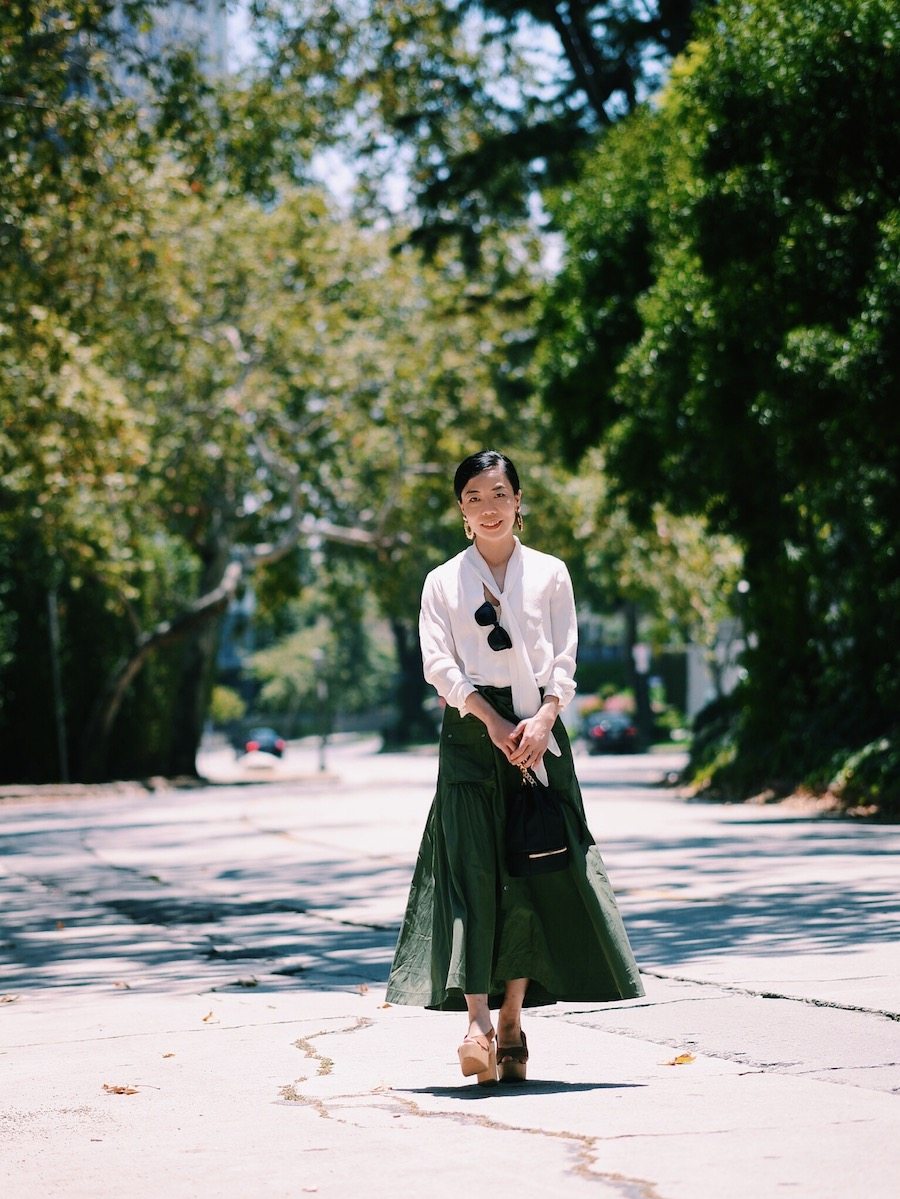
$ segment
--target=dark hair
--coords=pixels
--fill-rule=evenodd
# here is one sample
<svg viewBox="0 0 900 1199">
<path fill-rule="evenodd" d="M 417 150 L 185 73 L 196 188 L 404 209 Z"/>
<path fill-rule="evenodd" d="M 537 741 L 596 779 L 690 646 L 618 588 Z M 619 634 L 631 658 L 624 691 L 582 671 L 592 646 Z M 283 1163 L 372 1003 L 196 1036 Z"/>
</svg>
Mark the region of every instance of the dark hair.
<svg viewBox="0 0 900 1199">
<path fill-rule="evenodd" d="M 520 488 L 519 476 L 513 463 L 506 455 L 494 450 L 482 450 L 464 459 L 457 468 L 454 477 L 454 489 L 457 500 L 461 501 L 463 489 L 472 478 L 491 468 L 501 466 L 506 474 L 513 492 L 518 492 Z"/>
</svg>

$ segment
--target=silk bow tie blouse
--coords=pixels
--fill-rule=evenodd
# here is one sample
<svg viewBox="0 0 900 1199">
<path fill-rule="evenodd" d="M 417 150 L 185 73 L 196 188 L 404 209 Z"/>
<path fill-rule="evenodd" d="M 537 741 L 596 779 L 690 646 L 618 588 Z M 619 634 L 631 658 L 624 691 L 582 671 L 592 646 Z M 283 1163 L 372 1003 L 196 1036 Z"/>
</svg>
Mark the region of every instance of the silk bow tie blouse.
<svg viewBox="0 0 900 1199">
<path fill-rule="evenodd" d="M 519 719 L 534 715 L 541 703 L 541 694 L 557 697 L 560 711 L 573 699 L 577 628 L 573 590 L 568 570 L 561 560 L 520 544 L 519 540 L 509 561 L 503 589 L 499 588 L 482 556 L 474 545 L 429 573 L 423 587 L 420 617 L 420 634 L 425 678 L 449 704 L 464 714 L 467 698 L 481 685 L 512 688 L 514 708 Z M 513 649 L 493 651 L 488 644 L 489 627 L 480 626 L 473 615 L 485 601 L 485 588 L 500 601 L 500 623 L 510 634 Z"/>
</svg>

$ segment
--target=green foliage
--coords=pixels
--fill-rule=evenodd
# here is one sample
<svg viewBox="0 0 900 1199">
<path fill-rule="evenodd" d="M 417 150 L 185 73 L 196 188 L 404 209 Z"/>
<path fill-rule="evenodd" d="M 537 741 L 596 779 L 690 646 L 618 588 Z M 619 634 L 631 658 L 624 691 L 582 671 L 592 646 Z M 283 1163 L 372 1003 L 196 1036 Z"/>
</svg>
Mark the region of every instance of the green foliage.
<svg viewBox="0 0 900 1199">
<path fill-rule="evenodd" d="M 375 4 L 362 24 L 354 5 L 252 4 L 268 69 L 213 83 L 184 52 L 152 56 L 135 32 L 153 21 L 153 5 L 96 0 L 70 6 L 10 4 L 0 14 L 0 79 L 7 152 L 0 166 L 0 536 L 13 578 L 0 584 L 0 729 L 22 752 L 1 767 L 47 778 L 60 768 L 46 753 L 50 690 L 46 617 L 48 584 L 59 596 L 64 690 L 75 774 L 188 771 L 212 681 L 217 614 L 178 643 L 161 641 L 127 687 L 115 726 L 91 745 L 106 685 L 147 636 L 212 593 L 236 564 L 256 593 L 271 644 L 262 665 L 267 703 L 308 704 L 311 641 L 327 638 L 331 691 L 344 705 L 369 704 L 399 678 L 400 731 L 410 728 L 423 695 L 415 622 L 423 573 L 465 544 L 449 483 L 453 464 L 475 448 L 495 444 L 515 457 L 525 482 L 526 540 L 572 560 L 580 595 L 651 606 L 660 632 L 705 640 L 728 601 L 738 562 L 734 539 L 747 549 L 760 690 L 777 674 L 762 636 L 767 620 L 802 659 L 783 704 L 803 714 L 809 666 L 832 654 L 835 677 L 843 668 L 858 606 L 867 606 L 869 663 L 878 704 L 897 678 L 879 650 L 899 610 L 883 556 L 856 569 L 853 547 L 877 530 L 885 556 L 895 545 L 889 512 L 896 479 L 880 457 L 896 373 L 897 219 L 878 192 L 823 191 L 790 199 L 807 177 L 774 153 L 767 167 L 728 160 L 710 118 L 731 103 L 731 75 L 753 47 L 732 13 L 728 58 L 713 24 L 658 112 L 642 111 L 605 137 L 580 186 L 558 191 L 553 208 L 573 247 L 538 328 L 533 305 L 541 248 L 523 215 L 529 189 L 564 177 L 598 128 L 630 108 L 655 68 L 635 47 L 660 46 L 663 57 L 683 43 L 692 4 L 627 5 L 569 4 L 607 91 L 590 98 L 570 51 L 558 78 L 538 87 L 528 46 L 535 24 L 560 15 L 529 4 Z M 309 183 L 311 154 L 348 136 L 357 116 L 371 192 L 405 143 L 432 255 L 426 263 L 410 247 L 411 227 L 354 222 Z M 776 231 L 779 327 L 773 335 L 745 224 Z M 560 439 L 574 447 L 603 431 L 610 444 L 573 482 L 557 464 Z M 843 448 L 861 433 L 846 405 L 866 405 L 870 455 L 835 492 Z M 561 438 L 533 396 L 531 359 L 542 335 L 541 377 L 568 415 Z M 853 278 L 791 296 L 795 267 L 816 275 L 818 256 Z M 376 612 L 392 630 L 392 667 L 365 638 Z M 462 230 L 479 251 L 461 263 L 440 239 L 447 227 Z M 313 615 L 293 627 L 287 600 L 313 590 Z M 140 82 L 140 104 L 119 92 L 120 67 Z M 770 579 L 793 585 L 774 622 Z M 743 120 L 774 100 L 754 82 Z M 809 62 L 775 89 L 784 105 Z M 871 733 L 871 708 L 863 707 L 853 744 Z M 883 122 L 866 134 L 879 162 Z M 800 400 L 819 424 L 793 419 Z M 724 251 L 709 238 L 732 223 Z M 825 568 L 839 570 L 840 586 L 824 586 Z M 808 611 L 793 602 L 808 581 Z M 746 488 L 764 467 L 766 488 Z"/>
<path fill-rule="evenodd" d="M 446 472 L 473 445 L 507 432 L 501 397 L 517 400 L 520 444 L 537 445 L 541 418 L 524 397 L 529 269 L 516 259 L 526 245 L 486 244 L 481 278 L 467 278 L 449 258 L 424 266 L 413 252 L 392 254 L 388 234 L 363 230 L 335 213 L 319 192 L 282 187 L 278 205 L 264 206 L 231 194 L 229 181 L 198 190 L 185 167 L 162 159 L 151 169 L 114 145 L 109 167 L 129 183 L 112 248 L 107 210 L 92 223 L 91 192 L 78 193 L 65 210 L 37 213 L 30 227 L 34 240 L 52 251 L 58 235 L 76 250 L 65 282 L 28 264 L 21 281 L 46 303 L 25 308 L 11 295 L 0 350 L 0 451 L 3 467 L 1 522 L 26 576 L 6 605 L 8 637 L 23 618 L 32 626 L 17 644 L 36 661 L 46 664 L 46 579 L 57 580 L 63 602 L 64 676 L 74 773 L 184 773 L 192 761 L 191 738 L 199 736 L 215 633 L 155 652 L 131 688 L 108 747 L 91 732 L 102 683 L 133 652 L 137 638 L 217 586 L 230 560 L 273 561 L 259 591 L 270 610 L 298 590 L 304 556 L 280 551 L 300 538 L 310 543 L 304 566 L 338 591 L 346 554 L 359 561 L 353 586 L 376 588 L 382 612 L 407 630 L 414 628 L 423 564 L 440 560 L 459 539 Z M 4 733 L 30 748 L 7 768 L 39 774 L 57 768 L 42 749 L 40 729 L 50 716 L 46 674 L 27 670 L 24 656 L 4 680 L 20 701 Z M 88 628 L 93 639 L 92 670 L 80 669 Z M 79 280 L 95 272 L 97 285 L 82 298 Z"/>
<path fill-rule="evenodd" d="M 558 412 L 566 414 L 560 425 L 568 458 L 576 463 L 619 414 L 613 386 L 618 368 L 629 346 L 640 336 L 641 324 L 636 302 L 652 282 L 650 225 L 652 200 L 662 187 L 663 151 L 657 121 L 649 111 L 641 110 L 609 132 L 592 155 L 585 157 L 577 184 L 551 193 L 547 202 L 554 223 L 566 233 L 566 251 L 561 267 L 544 291 L 537 361 L 541 389 Z"/>
<path fill-rule="evenodd" d="M 602 451 L 595 449 L 586 452 L 573 488 L 574 503 L 572 516 L 577 550 L 575 559 L 587 596 L 599 610 L 608 609 L 626 601 L 635 602 L 654 623 L 653 639 L 660 645 L 690 643 L 706 648 L 712 666 L 721 622 L 734 613 L 734 593 L 742 571 L 742 554 L 733 539 L 713 532 L 704 517 L 674 516 L 655 503 L 646 522 L 634 522 L 625 506 L 616 501 Z"/>
<path fill-rule="evenodd" d="M 290 730 L 318 731 L 330 725 L 336 712 L 350 715 L 386 706 L 392 698 L 396 664 L 389 637 L 373 620 L 371 613 L 334 608 L 330 603 L 323 612 L 322 605 L 308 602 L 304 605 L 294 605 L 292 611 L 297 626 L 295 630 L 252 658 L 252 672 L 262 686 L 254 705 L 262 712 L 277 714 L 285 720 Z M 357 609 L 362 593 L 357 589 L 353 596 Z"/>
<path fill-rule="evenodd" d="M 248 6 L 265 70 L 255 86 L 268 89 L 275 108 L 296 89 L 317 96 L 316 111 L 341 114 L 338 122 L 323 121 L 318 137 L 332 139 L 354 157 L 362 191 L 376 211 L 385 203 L 386 181 L 396 176 L 398 157 L 409 164 L 409 183 L 419 215 L 413 238 L 431 252 L 449 235 L 458 239 L 468 266 L 477 263 L 480 238 L 486 229 L 527 217 L 534 194 L 571 177 L 580 151 L 652 89 L 669 60 L 685 46 L 696 0 L 661 0 L 654 2 L 571 0 L 564 6 L 517 0 L 460 0 L 442 5 L 429 0 L 369 0 L 362 20 L 357 3 L 297 4 L 290 0 L 261 0 Z"/>
<path fill-rule="evenodd" d="M 569 386 L 565 423 L 603 433 L 608 468 L 637 520 L 650 524 L 655 502 L 678 514 L 695 515 L 742 545 L 749 588 L 742 613 L 751 635 L 742 711 L 729 736 L 734 747 L 711 773 L 743 791 L 791 787 L 843 746 L 849 751 L 892 732 L 900 705 L 898 555 L 898 380 L 898 129 L 894 115 L 900 98 L 900 16 L 888 0 L 720 4 L 701 23 L 700 40 L 679 65 L 660 107 L 607 138 L 575 195 L 558 208 L 582 259 L 593 212 L 600 231 L 595 253 L 614 281 L 617 259 L 631 229 L 647 230 L 641 261 L 651 266 L 648 284 L 618 283 L 569 261 L 559 284 L 561 306 L 579 317 L 552 334 L 544 375 Z M 591 392 L 592 353 L 612 361 Z M 611 359 L 602 339 L 620 323 Z M 621 235 L 610 226 L 616 203 L 623 210 Z M 638 153 L 639 168 L 629 169 L 630 152 Z"/>
<path fill-rule="evenodd" d="M 224 727 L 242 720 L 246 713 L 247 707 L 246 703 L 239 693 L 232 688 L 221 685 L 215 685 L 212 690 L 209 709 L 209 716 L 215 726 Z"/>
<path fill-rule="evenodd" d="M 873 806 L 881 815 L 900 816 L 900 750 L 895 739 L 880 738 L 849 754 L 841 755 L 834 765 L 834 772 L 827 786 L 849 808 Z"/>
<path fill-rule="evenodd" d="M 714 794 L 727 799 L 744 798 L 749 792 L 740 782 L 734 783 L 730 774 L 738 754 L 738 737 L 744 710 L 741 693 L 737 691 L 713 701 L 700 712 L 694 720 L 688 776 L 694 785 L 700 789 L 713 789 Z"/>
</svg>

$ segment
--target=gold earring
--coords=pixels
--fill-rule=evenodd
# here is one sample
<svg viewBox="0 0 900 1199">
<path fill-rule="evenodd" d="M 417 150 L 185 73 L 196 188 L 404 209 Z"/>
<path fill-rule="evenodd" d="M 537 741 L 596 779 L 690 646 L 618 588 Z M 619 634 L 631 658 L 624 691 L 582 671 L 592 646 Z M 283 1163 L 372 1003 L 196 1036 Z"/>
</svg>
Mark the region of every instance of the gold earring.
<svg viewBox="0 0 900 1199">
<path fill-rule="evenodd" d="M 524 527 L 524 522 L 520 510 L 516 510 L 515 518 L 516 524 L 519 531 L 522 531 Z"/>
<path fill-rule="evenodd" d="M 470 541 L 474 540 L 475 535 L 470 525 L 466 516 L 464 514 L 463 519 L 464 531 L 467 538 Z"/>
</svg>

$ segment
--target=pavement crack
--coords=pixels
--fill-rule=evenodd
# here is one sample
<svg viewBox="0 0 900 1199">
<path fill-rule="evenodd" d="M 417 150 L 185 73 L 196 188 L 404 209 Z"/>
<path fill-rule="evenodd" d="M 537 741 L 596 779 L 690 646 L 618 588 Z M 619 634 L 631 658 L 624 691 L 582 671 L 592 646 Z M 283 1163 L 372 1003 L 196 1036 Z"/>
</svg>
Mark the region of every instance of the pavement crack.
<svg viewBox="0 0 900 1199">
<path fill-rule="evenodd" d="M 643 975 L 665 981 L 672 981 L 686 983 L 750 997 L 781 1000 L 823 1008 L 878 1016 L 896 1022 L 900 1021 L 900 1012 L 810 997 L 795 995 L 686 976 L 660 971 L 656 971 L 642 967 L 641 971 Z"/>
<path fill-rule="evenodd" d="M 412 1098 L 392 1092 L 386 1096 L 389 1103 L 401 1108 L 405 1114 L 424 1119 L 441 1120 L 503 1132 L 510 1132 L 565 1142 L 573 1147 L 575 1158 L 569 1172 L 587 1181 L 602 1182 L 616 1189 L 623 1199 L 664 1199 L 652 1181 L 596 1169 L 599 1153 L 598 1146 L 604 1139 L 566 1130 L 524 1126 L 508 1123 L 479 1113 L 437 1111 L 426 1111 Z"/>
<path fill-rule="evenodd" d="M 318 1098 L 306 1095 L 298 1091 L 293 1084 L 286 1084 L 280 1088 L 279 1093 L 283 1102 L 291 1105 L 304 1106 L 311 1108 L 323 1119 L 331 1120 L 332 1116 L 325 1102 Z"/>
<path fill-rule="evenodd" d="M 302 1037 L 293 1042 L 294 1046 L 302 1051 L 307 1059 L 316 1063 L 316 1077 L 328 1076 L 333 1072 L 334 1062 L 332 1058 L 320 1053 L 311 1042 L 325 1036 L 330 1036 L 360 1031 L 371 1026 L 375 1022 L 367 1017 L 356 1017 L 354 1023 L 350 1026 L 337 1029 L 323 1029 L 306 1037 Z M 307 1075 L 296 1081 L 301 1082 L 307 1081 Z M 288 1088 L 281 1088 L 283 1093 Z M 294 1083 L 288 1086 L 293 1087 Z"/>
</svg>

